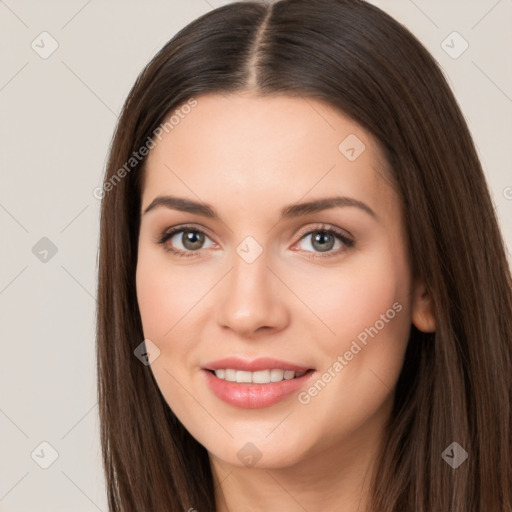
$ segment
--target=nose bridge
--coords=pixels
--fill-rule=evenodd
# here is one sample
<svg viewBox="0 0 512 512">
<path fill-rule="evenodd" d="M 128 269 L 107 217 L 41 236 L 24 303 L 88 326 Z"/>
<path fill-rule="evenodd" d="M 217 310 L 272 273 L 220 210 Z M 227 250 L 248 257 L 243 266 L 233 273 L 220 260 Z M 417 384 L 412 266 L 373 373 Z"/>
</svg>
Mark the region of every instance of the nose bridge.
<svg viewBox="0 0 512 512">
<path fill-rule="evenodd" d="M 272 265 L 268 258 L 268 253 L 253 237 L 247 237 L 234 251 L 232 259 L 232 269 L 226 277 L 226 282 L 222 288 L 218 314 L 219 323 L 241 333 L 249 334 L 261 327 L 281 327 L 287 318 L 286 308 L 281 299 L 282 295 L 278 293 L 279 282 L 268 267 Z"/>
<path fill-rule="evenodd" d="M 263 247 L 259 246 L 262 249 L 258 249 L 250 242 L 243 241 L 237 248 L 232 260 L 232 270 L 230 280 L 232 291 L 239 291 L 243 293 L 254 291 L 265 294 L 270 285 L 268 275 L 269 274 L 268 265 L 272 263 L 268 261 L 267 251 L 263 251 Z"/>
</svg>

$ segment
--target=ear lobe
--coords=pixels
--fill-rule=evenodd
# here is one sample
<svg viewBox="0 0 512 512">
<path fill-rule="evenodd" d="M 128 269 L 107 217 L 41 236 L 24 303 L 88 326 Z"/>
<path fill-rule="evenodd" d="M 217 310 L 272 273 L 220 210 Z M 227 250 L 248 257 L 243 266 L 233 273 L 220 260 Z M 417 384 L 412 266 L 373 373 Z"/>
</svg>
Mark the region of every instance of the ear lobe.
<svg viewBox="0 0 512 512">
<path fill-rule="evenodd" d="M 436 326 L 435 317 L 433 311 L 433 301 L 426 287 L 423 282 L 419 282 L 415 287 L 413 292 L 412 315 L 412 322 L 416 328 L 423 332 L 435 332 Z"/>
</svg>

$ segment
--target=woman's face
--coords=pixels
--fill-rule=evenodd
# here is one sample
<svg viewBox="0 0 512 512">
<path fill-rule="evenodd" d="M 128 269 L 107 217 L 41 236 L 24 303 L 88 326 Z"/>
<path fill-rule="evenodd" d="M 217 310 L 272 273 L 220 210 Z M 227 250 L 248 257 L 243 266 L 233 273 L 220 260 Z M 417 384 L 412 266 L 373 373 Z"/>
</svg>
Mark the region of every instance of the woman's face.
<svg viewBox="0 0 512 512">
<path fill-rule="evenodd" d="M 399 196 L 383 177 L 385 161 L 374 139 L 360 126 L 322 102 L 308 98 L 258 97 L 245 94 L 199 96 L 190 108 L 181 109 L 166 130 L 161 130 L 148 157 L 142 202 L 136 283 L 144 334 L 161 351 L 150 366 L 164 398 L 184 426 L 217 459 L 228 465 L 276 468 L 325 459 L 326 454 L 349 453 L 362 457 L 390 414 L 394 387 L 400 372 L 412 322 L 423 328 L 421 305 L 415 298 Z M 331 204 L 307 207 L 299 205 L 334 198 L 347 198 Z M 309 372 L 294 379 L 293 369 Z M 172 230 L 164 243 L 157 243 Z M 175 199 L 157 200 L 168 195 Z"/>
</svg>

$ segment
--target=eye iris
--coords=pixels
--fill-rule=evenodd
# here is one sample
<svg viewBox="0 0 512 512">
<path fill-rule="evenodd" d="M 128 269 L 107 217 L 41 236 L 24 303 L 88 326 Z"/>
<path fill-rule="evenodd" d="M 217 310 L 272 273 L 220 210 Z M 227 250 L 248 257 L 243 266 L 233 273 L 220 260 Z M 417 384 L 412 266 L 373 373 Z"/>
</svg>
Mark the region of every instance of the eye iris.
<svg viewBox="0 0 512 512">
<path fill-rule="evenodd" d="M 204 235 L 195 231 L 184 231 L 182 237 L 182 242 L 184 247 L 190 250 L 200 249 L 204 241 Z"/>
<path fill-rule="evenodd" d="M 315 249 L 319 249 L 321 251 L 329 251 L 334 245 L 335 240 L 333 236 L 329 233 L 320 231 L 315 234 L 313 238 L 313 242 L 312 244 Z M 330 237 L 330 243 L 325 244 L 325 242 L 328 237 Z M 320 245 L 315 245 L 320 242 Z"/>
</svg>

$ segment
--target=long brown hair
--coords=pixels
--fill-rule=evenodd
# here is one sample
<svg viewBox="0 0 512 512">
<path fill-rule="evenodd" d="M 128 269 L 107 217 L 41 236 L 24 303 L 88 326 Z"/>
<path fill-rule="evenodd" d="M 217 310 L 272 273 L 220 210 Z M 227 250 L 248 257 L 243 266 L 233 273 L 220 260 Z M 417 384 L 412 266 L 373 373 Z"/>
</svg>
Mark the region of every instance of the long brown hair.
<svg viewBox="0 0 512 512">
<path fill-rule="evenodd" d="M 144 158 L 136 157 L 171 111 L 204 93 L 252 90 L 262 95 L 280 94 L 325 100 L 371 132 L 381 145 L 403 202 L 413 275 L 426 282 L 435 307 L 436 333 L 424 333 L 412 327 L 402 372 L 397 383 L 394 408 L 372 485 L 371 506 L 373 511 L 457 512 L 512 511 L 512 278 L 490 193 L 469 131 L 456 100 L 434 59 L 407 29 L 377 8 L 360 0 L 284 0 L 272 3 L 234 2 L 205 14 L 178 32 L 142 71 L 125 102 L 111 146 L 102 195 L 98 288 L 97 333 L 98 391 L 102 449 L 110 511 L 215 511 L 214 483 L 206 449 L 191 436 L 168 407 L 149 369 L 133 355 L 143 336 L 135 284 Z M 468 452 L 468 459 L 455 469 L 442 458 L 443 451 L 455 441 Z"/>
</svg>

